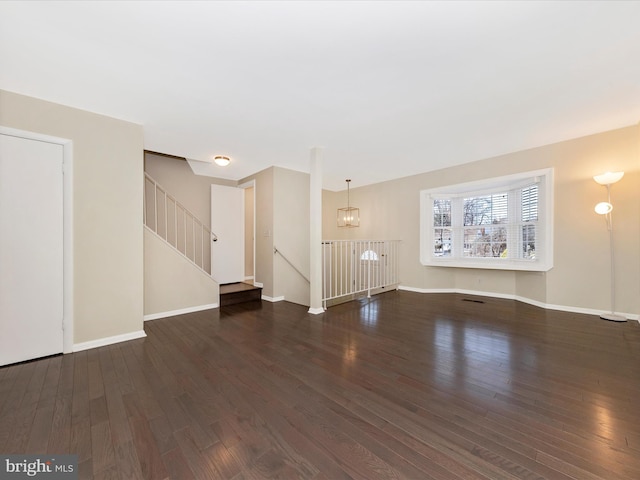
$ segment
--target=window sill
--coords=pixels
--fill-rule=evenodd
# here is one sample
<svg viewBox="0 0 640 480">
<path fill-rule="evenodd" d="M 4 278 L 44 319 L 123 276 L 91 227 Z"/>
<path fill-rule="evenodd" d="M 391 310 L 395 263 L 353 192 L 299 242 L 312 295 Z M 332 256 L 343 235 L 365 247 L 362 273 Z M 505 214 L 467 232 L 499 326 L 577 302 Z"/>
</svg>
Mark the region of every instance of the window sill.
<svg viewBox="0 0 640 480">
<path fill-rule="evenodd" d="M 549 271 L 553 265 L 538 261 L 530 261 L 524 260 L 520 261 L 514 260 L 508 260 L 498 261 L 491 259 L 484 261 L 481 259 L 451 259 L 431 258 L 426 260 L 421 260 L 422 266 L 463 268 L 500 270 L 521 271 Z"/>
</svg>

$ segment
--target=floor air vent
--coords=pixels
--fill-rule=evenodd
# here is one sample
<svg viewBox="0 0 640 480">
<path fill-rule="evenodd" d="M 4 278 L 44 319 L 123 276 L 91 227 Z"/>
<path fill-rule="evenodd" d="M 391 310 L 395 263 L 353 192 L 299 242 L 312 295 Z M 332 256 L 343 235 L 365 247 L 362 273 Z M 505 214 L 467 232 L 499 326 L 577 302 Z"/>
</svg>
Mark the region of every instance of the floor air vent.
<svg viewBox="0 0 640 480">
<path fill-rule="evenodd" d="M 484 304 L 485 302 L 481 300 L 479 300 L 463 298 L 462 301 L 469 302 Z"/>
</svg>

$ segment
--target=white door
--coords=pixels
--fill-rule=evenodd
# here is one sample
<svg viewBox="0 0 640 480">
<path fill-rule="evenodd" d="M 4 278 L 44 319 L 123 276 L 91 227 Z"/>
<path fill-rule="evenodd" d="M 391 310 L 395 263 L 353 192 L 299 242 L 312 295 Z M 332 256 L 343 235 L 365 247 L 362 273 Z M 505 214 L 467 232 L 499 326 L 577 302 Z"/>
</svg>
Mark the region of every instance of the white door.
<svg viewBox="0 0 640 480">
<path fill-rule="evenodd" d="M 0 134 L 0 366 L 63 352 L 63 145 Z"/>
<path fill-rule="evenodd" d="M 240 188 L 217 185 L 211 185 L 211 230 L 215 240 L 212 244 L 211 253 L 211 277 L 220 284 L 240 282 L 244 280 L 244 220 L 245 216 L 244 205 L 244 190 Z"/>
</svg>

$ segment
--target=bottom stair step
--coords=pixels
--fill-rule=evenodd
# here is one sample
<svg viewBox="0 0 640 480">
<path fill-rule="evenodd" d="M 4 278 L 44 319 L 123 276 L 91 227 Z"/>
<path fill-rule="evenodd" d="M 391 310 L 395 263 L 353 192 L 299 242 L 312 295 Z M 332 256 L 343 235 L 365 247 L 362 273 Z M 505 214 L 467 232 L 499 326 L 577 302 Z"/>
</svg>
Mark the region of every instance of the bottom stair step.
<svg viewBox="0 0 640 480">
<path fill-rule="evenodd" d="M 224 306 L 247 302 L 260 301 L 262 296 L 262 288 L 249 284 L 241 282 L 236 282 L 238 283 L 224 284 L 220 285 L 220 306 Z"/>
</svg>

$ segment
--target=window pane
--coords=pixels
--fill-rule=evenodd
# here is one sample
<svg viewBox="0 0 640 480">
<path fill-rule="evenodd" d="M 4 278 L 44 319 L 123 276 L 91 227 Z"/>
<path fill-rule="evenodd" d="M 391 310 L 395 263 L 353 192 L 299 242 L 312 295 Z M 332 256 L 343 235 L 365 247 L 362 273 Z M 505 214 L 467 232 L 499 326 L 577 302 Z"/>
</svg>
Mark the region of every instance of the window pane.
<svg viewBox="0 0 640 480">
<path fill-rule="evenodd" d="M 486 226 L 488 227 L 470 228 L 464 228 L 464 246 L 463 255 L 466 257 L 490 257 L 495 258 L 506 257 L 507 241 L 507 228 L 504 226 Z"/>
<path fill-rule="evenodd" d="M 451 226 L 451 200 L 445 199 L 434 199 L 433 204 L 434 221 L 433 226 L 438 227 Z"/>
<path fill-rule="evenodd" d="M 434 245 L 433 256 L 444 257 L 451 256 L 451 238 L 452 232 L 450 228 L 434 228 Z"/>
<path fill-rule="evenodd" d="M 371 260 L 376 261 L 378 260 L 378 256 L 376 252 L 372 250 L 365 250 L 360 257 L 360 260 Z"/>
<path fill-rule="evenodd" d="M 534 260 L 536 257 L 536 224 L 530 224 L 522 226 L 522 258 Z"/>
<path fill-rule="evenodd" d="M 522 203 L 522 222 L 538 221 L 538 185 L 531 185 L 531 186 L 523 188 L 521 193 Z"/>
<path fill-rule="evenodd" d="M 465 198 L 463 206 L 464 226 L 498 224 L 507 222 L 507 208 L 508 204 L 507 197 L 507 193 L 480 196 Z"/>
</svg>

